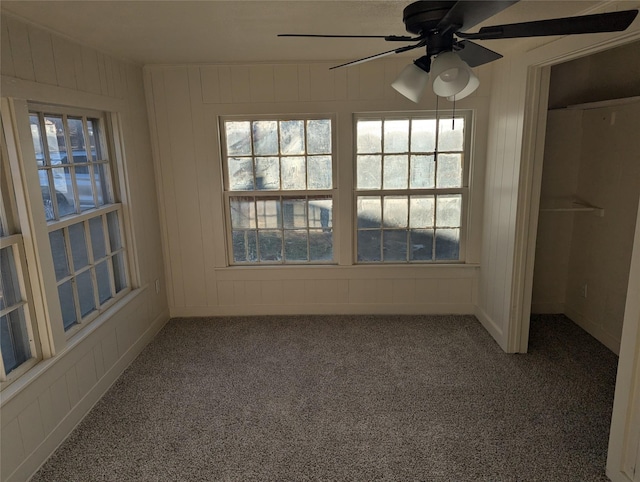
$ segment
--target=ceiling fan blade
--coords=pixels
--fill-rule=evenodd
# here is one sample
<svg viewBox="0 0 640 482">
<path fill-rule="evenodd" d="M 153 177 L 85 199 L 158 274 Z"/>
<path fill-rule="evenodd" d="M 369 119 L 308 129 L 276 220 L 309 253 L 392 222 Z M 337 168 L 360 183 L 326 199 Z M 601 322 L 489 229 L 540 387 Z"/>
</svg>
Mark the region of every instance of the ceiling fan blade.
<svg viewBox="0 0 640 482">
<path fill-rule="evenodd" d="M 457 33 L 456 35 L 465 39 L 486 40 L 495 39 L 577 34 L 622 31 L 629 27 L 638 14 L 638 10 L 627 10 L 624 11 L 554 19 L 493 26 L 481 28 L 477 33 Z"/>
<path fill-rule="evenodd" d="M 502 58 L 503 56 L 500 54 L 468 40 L 464 40 L 456 44 L 461 49 L 456 51 L 456 52 L 460 58 L 464 61 L 471 67 L 476 67 Z"/>
<path fill-rule="evenodd" d="M 331 34 L 327 35 L 323 34 L 278 34 L 277 37 L 294 37 L 317 38 L 380 38 L 386 41 L 404 41 L 408 42 L 421 40 L 421 37 L 400 36 L 394 35 L 385 36 L 381 35 L 335 35 Z"/>
<path fill-rule="evenodd" d="M 475 26 L 486 19 L 491 17 L 510 6 L 518 2 L 518 0 L 497 0 L 475 1 L 459 0 L 454 5 L 438 24 L 438 27 L 443 28 L 450 26 L 455 26 L 457 30 L 464 31 Z"/>
<path fill-rule="evenodd" d="M 426 45 L 426 41 L 423 40 L 417 44 L 409 46 L 402 47 L 384 52 L 383 52 L 359 59 L 335 66 L 329 68 L 331 70 L 347 66 L 351 66 L 363 63 L 379 58 L 415 49 Z"/>
</svg>

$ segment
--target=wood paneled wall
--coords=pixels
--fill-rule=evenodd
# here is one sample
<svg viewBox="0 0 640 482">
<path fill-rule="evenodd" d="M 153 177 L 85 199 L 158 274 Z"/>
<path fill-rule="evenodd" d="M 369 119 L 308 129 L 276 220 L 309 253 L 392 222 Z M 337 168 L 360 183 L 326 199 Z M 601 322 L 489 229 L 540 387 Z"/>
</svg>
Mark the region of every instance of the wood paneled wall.
<svg viewBox="0 0 640 482">
<path fill-rule="evenodd" d="M 359 112 L 436 110 L 436 98 L 429 92 L 418 106 L 397 94 L 389 85 L 408 62 L 407 58 L 372 62 L 345 69 L 329 70 L 331 63 L 179 66 L 146 66 L 146 88 L 159 187 L 167 270 L 171 285 L 168 292 L 171 312 L 173 316 L 270 313 L 473 313 L 476 301 L 477 277 L 481 235 L 487 108 L 491 82 L 491 67 L 479 68 L 482 86 L 474 95 L 458 103 L 457 108 L 474 109 L 475 131 L 473 150 L 472 206 L 468 229 L 467 264 L 443 266 L 355 266 L 352 259 L 353 149 L 353 114 Z M 227 267 L 218 116 L 240 114 L 288 114 L 292 113 L 327 113 L 336 115 L 339 210 L 334 209 L 336 237 L 341 246 L 337 251 L 337 265 L 321 267 L 286 266 Z M 440 99 L 440 110 L 451 109 L 452 104 Z"/>
<path fill-rule="evenodd" d="M 98 109 L 116 113 L 120 118 L 122 147 L 121 177 L 127 187 L 123 193 L 125 216 L 131 229 L 128 241 L 133 248 L 131 261 L 134 290 L 111 310 L 67 342 L 67 346 L 53 358 L 45 360 L 0 392 L 2 462 L 0 476 L 3 481 L 23 481 L 28 479 L 58 446 L 168 319 L 159 219 L 142 71 L 139 66 L 118 60 L 25 23 L 3 12 L 1 20 L 2 43 L 1 50 L 2 96 L 39 102 Z M 159 281 L 162 288 L 160 294 L 154 290 L 155 280 Z"/>
</svg>

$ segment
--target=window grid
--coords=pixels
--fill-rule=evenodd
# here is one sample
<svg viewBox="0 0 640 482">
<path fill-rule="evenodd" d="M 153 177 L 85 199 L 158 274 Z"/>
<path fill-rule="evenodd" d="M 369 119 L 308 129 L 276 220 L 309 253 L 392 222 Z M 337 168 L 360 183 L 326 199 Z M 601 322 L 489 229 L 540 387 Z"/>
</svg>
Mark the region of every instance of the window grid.
<svg viewBox="0 0 640 482">
<path fill-rule="evenodd" d="M 470 116 L 443 119 L 432 116 L 368 116 L 362 115 L 355 118 L 356 130 L 355 197 L 356 209 L 354 210 L 356 231 L 355 248 L 358 263 L 375 263 L 458 262 L 463 260 L 464 232 L 468 185 L 468 135 Z M 460 181 L 456 187 L 439 188 L 439 169 L 441 165 L 440 158 L 448 155 L 460 155 Z M 406 156 L 407 162 L 405 187 L 386 188 L 385 170 L 387 158 L 392 156 Z M 387 152 L 385 129 L 385 122 L 408 121 L 407 146 L 405 150 Z M 361 153 L 359 147 L 359 122 L 380 121 L 380 150 Z M 412 187 L 413 162 L 420 156 L 433 156 L 433 187 Z M 377 188 L 359 188 L 360 156 L 380 157 L 378 177 L 379 181 Z M 425 197 L 434 199 L 433 222 L 428 226 L 414 227 L 411 222 L 412 206 L 411 200 Z M 413 150 L 414 121 L 431 120 L 435 124 L 433 150 Z M 463 122 L 462 146 L 458 149 L 439 149 L 442 126 L 444 122 L 451 122 L 453 132 L 456 123 Z M 385 205 L 386 199 L 406 199 L 406 217 L 405 222 L 387 226 Z M 379 223 L 366 227 L 360 218 L 362 214 L 361 208 L 362 200 L 376 199 L 380 202 Z M 456 199 L 460 207 L 457 221 L 453 223 L 439 223 L 438 218 L 438 204 L 445 204 L 447 199 Z M 426 235 L 431 234 L 430 256 L 426 257 L 420 250 L 420 246 L 415 247 L 411 235 L 421 231 Z M 387 240 L 394 240 L 396 245 L 404 243 L 405 248 L 403 257 L 387 249 Z M 364 253 L 366 236 L 372 245 L 377 244 L 377 250 L 372 246 L 368 253 Z M 438 247 L 447 245 L 453 246 L 448 253 Z M 449 234 L 452 241 L 447 242 L 443 234 Z M 404 230 L 404 236 L 399 235 Z"/>
<path fill-rule="evenodd" d="M 222 147 L 224 163 L 225 203 L 228 230 L 229 264 L 245 265 L 266 264 L 324 264 L 333 262 L 333 244 L 332 199 L 335 186 L 332 119 L 324 117 L 295 116 L 291 118 L 277 117 L 246 119 L 221 119 Z M 237 156 L 230 146 L 228 123 L 248 123 L 247 138 L 248 150 Z M 260 152 L 256 143 L 257 128 L 267 122 L 273 123 L 278 150 L 267 154 Z M 310 121 L 328 124 L 327 150 L 317 152 L 310 147 Z M 240 158 L 251 158 L 251 187 L 240 188 L 233 170 L 233 162 Z M 285 152 L 284 123 L 301 124 L 299 151 Z M 261 171 L 260 159 L 273 159 L 278 169 L 277 188 L 264 183 L 258 178 Z M 311 176 L 314 162 L 328 162 L 327 175 L 313 184 Z M 304 209 L 304 224 L 288 225 L 287 217 L 292 215 L 294 209 Z M 300 178 L 287 179 L 286 167 L 293 168 L 300 167 L 293 164 L 299 158 L 303 164 Z M 251 215 L 241 220 L 239 214 L 239 205 L 251 210 Z M 298 212 L 296 220 L 302 219 Z"/>
<path fill-rule="evenodd" d="M 49 241 L 56 271 L 56 285 L 60 302 L 64 329 L 69 336 L 95 318 L 129 290 L 128 264 L 122 226 L 122 205 L 114 200 L 112 163 L 108 155 L 106 124 L 104 116 L 85 113 L 53 112 L 49 107 L 30 111 L 32 135 L 40 177 L 45 213 L 48 223 Z M 60 202 L 68 202 L 72 207 L 61 209 Z M 63 174 L 63 178 L 55 179 L 56 174 Z M 76 136 L 72 140 L 72 128 Z"/>
</svg>

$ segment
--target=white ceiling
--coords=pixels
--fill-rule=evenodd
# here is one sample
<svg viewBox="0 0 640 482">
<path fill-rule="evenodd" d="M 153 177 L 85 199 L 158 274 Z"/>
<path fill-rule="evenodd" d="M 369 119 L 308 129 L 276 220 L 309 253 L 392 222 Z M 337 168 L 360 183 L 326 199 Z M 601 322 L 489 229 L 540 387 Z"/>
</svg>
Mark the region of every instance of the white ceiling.
<svg viewBox="0 0 640 482">
<path fill-rule="evenodd" d="M 288 1 L 257 0 L 161 1 L 13 1 L 1 0 L 2 10 L 42 26 L 76 41 L 117 57 L 131 60 L 141 64 L 207 63 L 351 60 L 405 45 L 396 43 L 391 44 L 381 39 L 312 39 L 278 38 L 277 33 L 362 34 L 378 35 L 406 34 L 402 20 L 402 9 L 412 1 L 387 0 L 383 1 L 306 0 Z M 480 25 L 500 24 L 583 14 L 602 2 L 582 0 L 560 1 L 522 0 Z M 483 41 L 484 46 L 505 54 L 514 45 L 514 40 Z M 638 1 L 632 1 L 629 8 L 637 7 Z"/>
</svg>

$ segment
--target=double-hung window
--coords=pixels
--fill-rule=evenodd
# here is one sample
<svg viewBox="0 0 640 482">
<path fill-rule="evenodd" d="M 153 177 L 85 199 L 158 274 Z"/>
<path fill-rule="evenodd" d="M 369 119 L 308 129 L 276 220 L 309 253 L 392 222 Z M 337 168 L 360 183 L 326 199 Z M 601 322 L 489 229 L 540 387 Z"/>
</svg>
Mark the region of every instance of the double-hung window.
<svg viewBox="0 0 640 482">
<path fill-rule="evenodd" d="M 122 206 L 117 200 L 118 194 L 114 180 L 115 170 L 105 113 L 69 110 L 35 105 L 30 108 L 29 118 L 43 204 L 48 227 L 49 239 L 64 327 L 70 333 L 93 319 L 130 289 L 126 252 L 122 226 L 123 218 Z"/>
<path fill-rule="evenodd" d="M 468 194 L 470 129 L 471 117 L 467 114 L 443 117 L 427 114 L 375 114 L 355 116 L 356 142 L 356 184 L 355 194 L 357 263 L 385 263 L 456 262 L 464 260 L 464 236 Z"/>
<path fill-rule="evenodd" d="M 335 160 L 332 121 L 331 117 L 299 116 L 290 117 L 250 118 L 221 118 L 221 129 L 227 225 L 228 255 L 231 265 L 259 264 L 311 264 L 332 263 L 334 258 L 333 213 Z"/>
<path fill-rule="evenodd" d="M 32 306 L 30 285 L 27 271 L 24 245 L 17 214 L 11 175 L 3 137 L 2 137 L 0 173 L 0 353 L 0 382 L 10 382 L 35 363 L 38 356 L 37 334 L 34 325 L 34 311 Z"/>
</svg>

